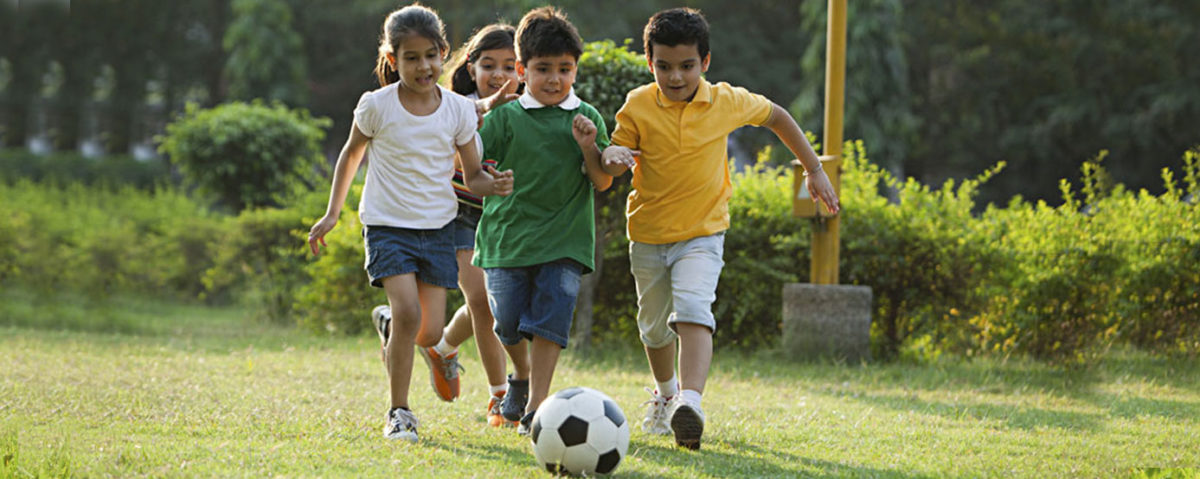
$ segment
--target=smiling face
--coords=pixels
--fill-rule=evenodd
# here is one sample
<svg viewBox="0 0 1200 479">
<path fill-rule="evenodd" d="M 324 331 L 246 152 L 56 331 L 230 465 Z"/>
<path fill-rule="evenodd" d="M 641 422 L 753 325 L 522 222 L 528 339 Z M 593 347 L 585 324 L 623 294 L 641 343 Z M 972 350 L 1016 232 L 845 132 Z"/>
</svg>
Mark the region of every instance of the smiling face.
<svg viewBox="0 0 1200 479">
<path fill-rule="evenodd" d="M 711 58 L 710 54 L 701 59 L 696 44 L 683 44 L 671 46 L 652 44 L 653 55 L 646 58 L 656 83 L 665 96 L 672 101 L 681 102 L 691 101 L 697 91 L 701 78 L 701 74 L 706 72 Z"/>
<path fill-rule="evenodd" d="M 400 42 L 394 55 L 389 54 L 389 59 L 393 64 L 394 69 L 399 73 L 401 86 L 416 93 L 431 93 L 437 88 L 436 79 L 441 75 L 443 57 L 442 52 L 434 42 L 429 39 L 419 35 L 409 35 Z"/>
<path fill-rule="evenodd" d="M 526 85 L 526 92 L 543 105 L 550 106 L 557 105 L 566 99 L 575 80 L 576 72 L 576 58 L 568 53 L 558 55 L 533 57 L 526 63 L 518 63 L 518 70 Z"/>
<path fill-rule="evenodd" d="M 477 89 L 479 97 L 483 98 L 495 94 L 507 81 L 513 80 L 505 93 L 515 93 L 518 86 L 518 77 L 516 67 L 516 57 L 513 48 L 501 48 L 482 51 L 476 61 L 470 64 L 469 71 Z"/>
</svg>

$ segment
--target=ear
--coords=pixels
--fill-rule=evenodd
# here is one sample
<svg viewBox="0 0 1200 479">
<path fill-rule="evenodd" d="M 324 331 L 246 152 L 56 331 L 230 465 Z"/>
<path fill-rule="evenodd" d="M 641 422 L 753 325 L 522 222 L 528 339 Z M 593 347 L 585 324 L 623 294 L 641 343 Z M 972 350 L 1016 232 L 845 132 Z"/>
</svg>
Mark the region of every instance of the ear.
<svg viewBox="0 0 1200 479">
<path fill-rule="evenodd" d="M 711 52 L 709 52 L 702 61 L 701 69 L 702 73 L 706 73 L 709 67 L 709 66 L 711 59 Z"/>
<path fill-rule="evenodd" d="M 394 70 L 396 70 L 396 58 L 394 54 L 389 52 L 390 53 L 386 53 L 386 59 L 390 67 Z"/>
<path fill-rule="evenodd" d="M 526 71 L 524 63 L 521 61 L 516 61 L 516 71 L 520 82 L 526 82 Z"/>
<path fill-rule="evenodd" d="M 646 64 L 648 68 L 648 69 L 653 75 L 654 71 L 654 67 L 651 55 L 648 52 L 645 56 Z"/>
</svg>

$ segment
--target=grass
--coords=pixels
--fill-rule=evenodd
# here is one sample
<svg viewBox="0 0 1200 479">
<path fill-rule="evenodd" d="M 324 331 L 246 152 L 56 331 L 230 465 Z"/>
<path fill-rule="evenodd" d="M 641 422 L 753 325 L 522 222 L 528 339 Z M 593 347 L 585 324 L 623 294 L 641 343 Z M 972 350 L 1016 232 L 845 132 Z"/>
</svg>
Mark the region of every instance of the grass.
<svg viewBox="0 0 1200 479">
<path fill-rule="evenodd" d="M 510 429 L 489 429 L 481 413 L 487 397 L 482 372 L 470 342 L 464 348 L 464 397 L 451 404 L 436 400 L 421 369 L 415 377 L 412 404 L 422 423 L 420 444 L 399 443 L 379 437 L 388 395 L 376 337 L 318 338 L 284 327 L 244 320 L 245 311 L 120 298 L 100 302 L 76 299 L 43 300 L 25 293 L 0 293 L 0 477 L 266 477 L 348 476 L 353 477 L 523 477 L 544 475 L 533 460 L 529 442 Z M 1110 477 L 1197 478 L 1200 455 L 1200 369 L 1194 360 L 1164 359 L 1125 350 L 1086 370 L 1066 371 L 1034 362 L 989 360 L 877 365 L 799 364 L 781 360 L 779 352 L 748 355 L 719 352 L 704 398 L 709 421 L 702 451 L 678 450 L 668 438 L 647 435 L 634 427 L 627 458 L 618 469 L 617 477 Z M 559 367 L 554 389 L 575 385 L 595 387 L 614 397 L 634 422 L 640 419 L 649 373 L 635 345 L 608 345 L 588 355 L 569 349 Z"/>
</svg>

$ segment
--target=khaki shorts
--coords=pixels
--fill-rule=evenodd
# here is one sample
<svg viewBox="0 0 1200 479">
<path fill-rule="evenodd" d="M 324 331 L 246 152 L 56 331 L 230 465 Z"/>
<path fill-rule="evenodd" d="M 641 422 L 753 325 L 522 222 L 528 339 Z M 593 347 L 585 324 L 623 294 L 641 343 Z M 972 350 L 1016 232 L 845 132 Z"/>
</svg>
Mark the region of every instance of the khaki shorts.
<svg viewBox="0 0 1200 479">
<path fill-rule="evenodd" d="M 715 332 L 716 325 L 712 310 L 718 280 L 724 264 L 723 259 L 724 231 L 717 234 L 661 245 L 630 242 L 631 271 L 636 281 L 639 308 L 637 318 L 641 341 L 647 347 L 660 349 L 676 339 L 675 326 L 679 322 L 703 325 Z"/>
</svg>

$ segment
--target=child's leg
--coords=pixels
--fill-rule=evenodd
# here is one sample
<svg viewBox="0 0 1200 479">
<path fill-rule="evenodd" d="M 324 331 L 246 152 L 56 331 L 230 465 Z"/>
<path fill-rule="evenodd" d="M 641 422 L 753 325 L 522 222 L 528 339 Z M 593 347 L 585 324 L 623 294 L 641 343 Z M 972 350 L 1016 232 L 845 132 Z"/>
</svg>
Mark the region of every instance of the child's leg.
<svg viewBox="0 0 1200 479">
<path fill-rule="evenodd" d="M 630 246 L 631 271 L 634 275 L 638 298 L 637 322 L 649 365 L 656 382 L 665 383 L 675 377 L 676 343 L 676 334 L 668 326 L 668 321 L 673 309 L 673 302 L 670 269 L 666 261 L 667 245 L 653 245 L 633 242 Z"/>
<path fill-rule="evenodd" d="M 716 298 L 716 288 L 723 264 L 723 234 L 695 238 L 675 244 L 669 259 L 673 261 L 670 270 L 674 310 L 669 322 L 679 336 L 679 366 L 681 387 L 685 391 L 703 392 L 706 382 L 712 358 L 712 334 L 715 327 L 715 320 L 712 313 L 712 305 Z"/>
<path fill-rule="evenodd" d="M 488 303 L 484 271 L 470 263 L 474 250 L 459 250 L 458 254 L 459 266 L 459 283 L 466 300 L 464 307 L 470 320 L 470 330 L 473 330 L 476 340 L 476 345 L 490 386 L 505 385 L 505 351 L 493 331 L 494 319 Z M 456 321 L 460 317 L 456 314 Z M 460 341 L 452 344 L 458 345 Z"/>
<path fill-rule="evenodd" d="M 408 409 L 408 395 L 413 359 L 413 345 L 420 327 L 421 310 L 417 283 L 414 273 L 385 277 L 381 280 L 391 308 L 392 318 L 389 324 L 388 340 L 385 349 L 385 363 L 388 372 L 391 398 L 391 408 L 403 407 Z"/>
<path fill-rule="evenodd" d="M 679 339 L 679 359 L 680 385 L 683 390 L 690 390 L 703 393 L 710 367 L 712 356 L 712 332 L 708 327 L 691 323 L 676 323 Z"/>
<path fill-rule="evenodd" d="M 521 319 L 519 330 L 525 337 L 531 337 L 530 355 L 530 396 L 526 409 L 526 414 L 534 412 L 548 395 L 561 349 L 566 347 L 573 317 L 574 308 L 578 293 L 583 266 L 574 261 L 563 260 L 535 266 L 534 289 L 528 316 Z"/>
<path fill-rule="evenodd" d="M 530 391 L 529 400 L 526 407 L 526 413 L 532 413 L 548 395 L 556 366 L 562 347 L 556 343 L 536 335 L 532 340 L 529 354 L 531 364 L 535 365 L 530 372 Z"/>
</svg>

